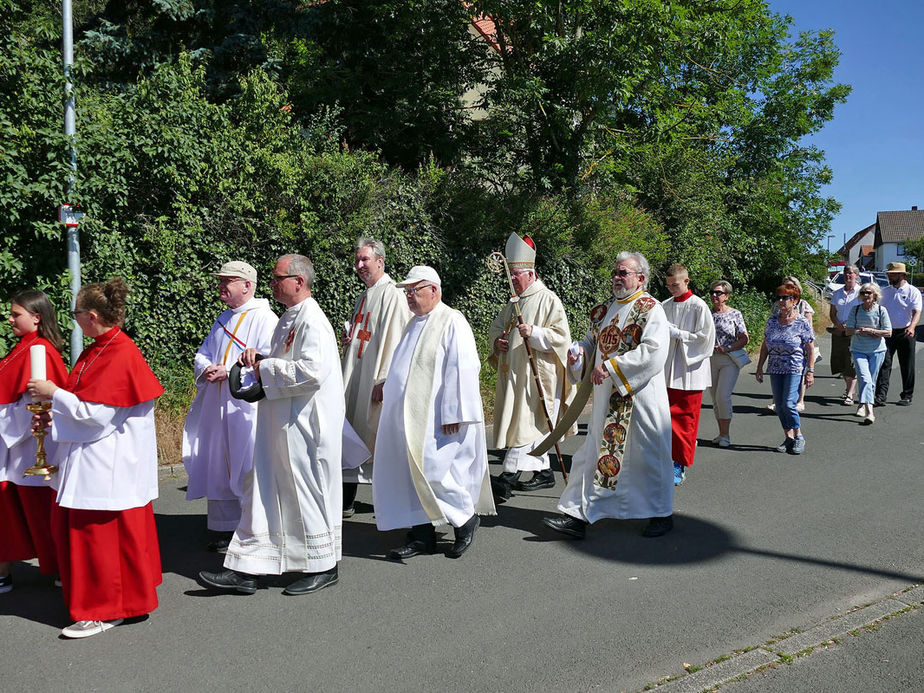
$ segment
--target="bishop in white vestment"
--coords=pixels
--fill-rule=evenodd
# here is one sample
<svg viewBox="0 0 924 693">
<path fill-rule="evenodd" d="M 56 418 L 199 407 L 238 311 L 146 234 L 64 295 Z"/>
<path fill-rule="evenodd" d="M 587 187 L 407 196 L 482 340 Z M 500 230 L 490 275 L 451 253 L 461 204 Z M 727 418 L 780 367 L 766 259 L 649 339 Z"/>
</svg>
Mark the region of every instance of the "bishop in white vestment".
<svg viewBox="0 0 924 693">
<path fill-rule="evenodd" d="M 349 459 L 345 445 L 343 463 L 344 495 L 344 516 L 351 516 L 358 483 L 371 483 L 375 444 L 381 408 L 383 387 L 390 368 L 393 352 L 411 315 L 402 290 L 396 287 L 394 280 L 384 271 L 385 251 L 381 242 L 370 238 L 362 238 L 357 241 L 355 251 L 355 269 L 367 289 L 356 299 L 351 321 L 345 328 L 342 367 L 347 421 L 365 445 L 369 455 L 364 459 Z"/>
<path fill-rule="evenodd" d="M 567 317 L 560 299 L 537 277 L 535 269 L 536 252 L 532 239 L 521 240 L 517 234 L 511 234 L 504 249 L 517 302 L 508 302 L 493 322 L 489 331 L 489 341 L 493 347 L 488 361 L 497 369 L 493 430 L 495 448 L 505 449 L 504 470 L 495 482 L 499 499 L 508 497 L 511 486 L 523 492 L 555 487 L 548 452 L 538 457 L 527 454 L 549 433 L 548 416 L 554 427 L 563 401 L 568 402 L 573 391 L 567 373 L 567 356 L 571 338 Z M 528 344 L 543 388 L 540 395 L 527 351 Z M 533 471 L 531 480 L 518 481 L 522 471 Z M 518 307 L 523 323 L 518 325 L 514 306 Z"/>
<path fill-rule="evenodd" d="M 434 526 L 449 524 L 455 528 L 455 544 L 445 555 L 456 559 L 469 548 L 481 514 L 495 514 L 488 478 L 485 433 L 478 375 L 481 365 L 472 331 L 464 316 L 441 302 L 440 278 L 433 268 L 420 266 L 413 268 L 403 283 L 413 317 L 394 353 L 391 369 L 385 384 L 383 409 L 379 424 L 376 448 L 378 462 L 373 466 L 373 493 L 377 527 L 381 530 L 411 527 L 408 544 L 389 553 L 390 558 L 401 559 L 436 550 Z"/>
<path fill-rule="evenodd" d="M 286 587 L 285 594 L 306 594 L 334 584 L 338 579 L 337 564 L 341 558 L 341 434 L 344 418 L 343 388 L 334 330 L 310 292 L 315 273 L 309 260 L 299 255 L 285 255 L 278 260 L 271 283 L 275 297 L 287 307 L 276 326 L 267 358 L 257 361 L 255 350 L 247 348 L 239 361 L 245 366 L 253 366 L 267 398 L 259 402 L 253 470 L 245 479 L 242 517 L 226 552 L 224 573 L 200 572 L 200 579 L 209 586 L 250 594 L 257 590 L 256 575 L 298 572 L 309 574 Z"/>
<path fill-rule="evenodd" d="M 666 276 L 668 289 L 672 296 L 661 303 L 669 323 L 670 338 L 665 369 L 665 376 L 672 421 L 672 454 L 675 486 L 683 482 L 687 468 L 693 464 L 695 454 L 703 391 L 712 384 L 710 357 L 715 347 L 715 323 L 708 305 L 690 290 L 688 273 L 684 265 L 676 264 L 669 268 Z"/>
<path fill-rule="evenodd" d="M 568 535 L 583 539 L 587 525 L 604 518 L 629 519 L 650 518 L 644 536 L 661 536 L 672 529 L 673 486 L 672 482 L 670 414 L 664 378 L 664 365 L 668 349 L 669 327 L 661 304 L 644 291 L 649 271 L 646 259 L 638 253 L 620 253 L 613 278 L 614 298 L 591 311 L 591 329 L 568 358 L 576 373 L 589 373 L 589 380 L 582 390 L 592 386 L 593 408 L 585 444 L 574 455 L 568 483 L 557 505 L 563 516 L 544 518 L 545 524 Z"/>
<path fill-rule="evenodd" d="M 252 466 L 254 438 L 256 430 L 257 404 L 231 397 L 227 374 L 245 348 L 250 347 L 267 354 L 277 319 L 267 300 L 254 297 L 258 272 L 245 262 L 228 262 L 217 272 L 220 300 L 230 307 L 219 315 L 194 358 L 194 371 L 197 393 L 186 418 L 183 437 L 183 461 L 189 478 L 186 497 L 190 500 L 206 497 L 208 501 L 207 524 L 209 530 L 226 534 L 209 545 L 210 550 L 223 552 L 240 519 L 243 481 Z"/>
</svg>

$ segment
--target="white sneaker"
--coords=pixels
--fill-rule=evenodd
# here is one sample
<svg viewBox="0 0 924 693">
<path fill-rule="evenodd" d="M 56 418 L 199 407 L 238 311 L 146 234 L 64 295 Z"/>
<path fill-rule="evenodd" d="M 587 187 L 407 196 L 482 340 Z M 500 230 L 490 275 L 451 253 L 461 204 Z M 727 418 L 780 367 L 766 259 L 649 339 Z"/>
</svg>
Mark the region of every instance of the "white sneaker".
<svg viewBox="0 0 924 693">
<path fill-rule="evenodd" d="M 712 443 L 716 445 L 718 445 L 723 436 L 719 435 L 712 439 Z"/>
<path fill-rule="evenodd" d="M 855 414 L 855 416 L 862 417 L 864 417 L 866 413 L 866 404 L 861 404 L 858 408 Z"/>
<path fill-rule="evenodd" d="M 773 403 L 768 404 L 766 408 L 770 411 L 775 411 L 775 403 L 771 402 Z"/>
<path fill-rule="evenodd" d="M 91 621 L 87 620 L 79 621 L 63 629 L 60 633 L 65 637 L 74 639 L 90 637 L 94 635 L 99 634 L 121 624 L 124 619 L 116 619 L 112 621 Z"/>
<path fill-rule="evenodd" d="M 718 440 L 718 446 L 723 448 L 727 448 L 730 447 L 730 438 L 728 437 L 720 437 Z"/>
</svg>

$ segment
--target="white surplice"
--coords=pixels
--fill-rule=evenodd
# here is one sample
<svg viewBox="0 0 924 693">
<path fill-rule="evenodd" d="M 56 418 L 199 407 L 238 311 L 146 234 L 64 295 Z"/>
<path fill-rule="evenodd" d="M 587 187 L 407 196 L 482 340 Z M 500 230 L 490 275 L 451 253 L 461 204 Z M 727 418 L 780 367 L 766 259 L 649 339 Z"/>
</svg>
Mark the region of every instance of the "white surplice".
<svg viewBox="0 0 924 693">
<path fill-rule="evenodd" d="M 387 530 L 424 524 L 461 526 L 475 514 L 491 514 L 495 512 L 488 482 L 486 442 L 479 382 L 480 360 L 471 328 L 461 313 L 439 303 L 428 315 L 412 318 L 394 353 L 390 372 L 385 384 L 383 406 L 377 436 L 376 463 L 373 467 L 373 496 L 378 530 Z M 418 491 L 411 466 L 414 440 L 422 440 L 422 489 Z M 424 333 L 428 321 L 436 319 L 443 324 L 442 330 Z M 427 413 L 421 418 L 407 418 L 406 411 L 420 407 Z M 442 432 L 442 425 L 459 423 L 459 432 L 447 435 Z M 424 509 L 419 493 L 426 493 L 432 516 Z M 426 382 L 429 392 L 416 389 Z"/>
<path fill-rule="evenodd" d="M 53 394 L 51 434 L 57 445 L 54 461 L 60 468 L 52 477 L 52 485 L 58 489 L 57 503 L 65 508 L 115 511 L 143 507 L 158 496 L 157 446 L 154 417 L 154 399 L 127 408 L 83 401 L 67 390 L 59 389 Z"/>
<path fill-rule="evenodd" d="M 267 398 L 259 402 L 253 469 L 245 478 L 241 521 L 230 543 L 223 566 L 249 574 L 281 574 L 287 572 L 320 572 L 332 569 L 341 558 L 342 503 L 341 470 L 341 435 L 344 419 L 344 401 L 338 349 L 333 329 L 317 302 L 310 297 L 283 312 L 274 332 L 269 357 L 260 362 L 260 378 Z"/>
<path fill-rule="evenodd" d="M 186 418 L 183 437 L 183 461 L 189 478 L 186 498 L 190 500 L 205 497 L 212 501 L 241 501 L 243 480 L 252 466 L 257 408 L 256 404 L 232 398 L 227 380 L 209 383 L 204 376 L 205 369 L 212 365 L 224 365 L 229 372 L 245 347 L 252 347 L 262 354 L 269 350 L 274 329 L 278 320 L 266 299 L 253 298 L 237 308 L 230 308 L 221 313 L 197 352 L 194 361 L 195 378 L 197 393 Z M 238 511 L 222 523 L 216 518 L 209 517 L 209 528 L 218 531 L 232 531 L 240 518 Z"/>
<path fill-rule="evenodd" d="M 7 481 L 23 486 L 48 487 L 50 482 L 45 481 L 43 476 L 24 476 L 24 472 L 35 463 L 37 444 L 36 440 L 31 434 L 32 413 L 26 407 L 31 401 L 27 395 L 23 395 L 15 402 L 0 405 L 0 482 Z M 47 460 L 51 463 L 54 458 L 56 445 L 50 435 L 46 435 L 44 442 Z"/>
<path fill-rule="evenodd" d="M 715 324 L 710 309 L 702 299 L 694 294 L 685 300 L 676 302 L 673 297 L 662 302 L 669 325 L 670 339 L 665 368 L 666 384 L 668 388 L 690 391 L 702 391 L 712 385 L 710 360 L 715 344 Z"/>
<path fill-rule="evenodd" d="M 673 490 L 673 468 L 671 456 L 671 421 L 664 375 L 664 364 L 668 352 L 669 328 L 663 308 L 655 300 L 638 346 L 622 355 L 604 358 L 593 337 L 589 332 L 581 343 L 586 358 L 592 358 L 586 368 L 592 368 L 606 362 L 610 377 L 593 387 L 593 405 L 591 419 L 585 442 L 573 457 L 568 483 L 557 506 L 561 512 L 591 523 L 604 518 L 631 519 L 662 517 L 672 514 Z M 610 397 L 614 390 L 622 395 L 631 394 L 633 400 L 632 417 L 626 439 L 626 449 L 616 488 L 611 491 L 594 485 L 594 478 Z M 639 292 L 627 299 L 613 301 L 601 324 L 607 326 L 619 315 L 619 327 L 623 327 L 635 301 L 649 295 Z M 583 360 L 574 365 L 579 373 Z M 613 367 L 611 361 L 618 365 L 618 373 Z"/>
<path fill-rule="evenodd" d="M 376 435 L 382 404 L 372 402 L 372 391 L 375 386 L 384 382 L 388 374 L 394 350 L 411 316 L 403 290 L 396 287 L 394 280 L 386 273 L 373 286 L 366 289 L 356 300 L 348 334 L 352 337 L 344 350 L 342 366 L 347 421 L 368 449 L 374 452 Z M 344 481 L 371 483 L 371 461 L 359 467 L 354 463 L 344 470 Z M 344 448 L 344 467 L 349 466 Z"/>
</svg>

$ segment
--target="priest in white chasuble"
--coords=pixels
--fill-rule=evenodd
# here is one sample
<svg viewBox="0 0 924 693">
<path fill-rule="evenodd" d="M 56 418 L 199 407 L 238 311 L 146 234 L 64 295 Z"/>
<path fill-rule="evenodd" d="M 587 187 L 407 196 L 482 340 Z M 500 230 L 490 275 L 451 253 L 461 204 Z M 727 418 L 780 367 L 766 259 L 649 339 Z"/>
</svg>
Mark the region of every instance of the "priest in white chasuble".
<svg viewBox="0 0 924 693">
<path fill-rule="evenodd" d="M 436 552 L 435 526 L 450 524 L 454 529 L 455 541 L 445 555 L 457 559 L 470 547 L 481 514 L 495 514 L 488 476 L 484 421 L 479 382 L 480 362 L 472 330 L 462 314 L 441 302 L 441 279 L 433 268 L 416 265 L 401 284 L 413 316 L 395 350 L 385 389 L 376 445 L 377 462 L 373 467 L 373 496 L 378 530 L 411 528 L 406 545 L 389 552 L 389 558 L 400 560 L 422 553 Z"/>
<path fill-rule="evenodd" d="M 403 291 L 396 287 L 394 280 L 385 272 L 385 249 L 382 242 L 368 237 L 357 239 L 355 246 L 355 271 L 366 288 L 356 300 L 351 321 L 346 327 L 343 339 L 342 369 L 347 420 L 369 451 L 374 453 L 376 435 L 381 409 L 383 386 L 390 367 L 393 352 L 411 316 Z M 349 460 L 345 444 L 343 464 L 343 493 L 344 517 L 353 516 L 357 483 L 371 483 L 373 458 L 366 460 Z"/>
<path fill-rule="evenodd" d="M 311 593 L 337 583 L 341 548 L 341 448 L 344 413 L 343 390 L 338 351 L 334 329 L 311 294 L 315 273 L 310 261 L 301 255 L 284 255 L 277 261 L 271 281 L 274 297 L 286 307 L 276 326 L 267 358 L 258 361 L 256 349 L 247 348 L 239 360 L 242 366 L 252 367 L 266 397 L 259 402 L 253 468 L 245 480 L 242 518 L 227 549 L 223 572 L 199 572 L 200 580 L 211 587 L 247 594 L 257 591 L 257 575 L 278 575 L 290 572 L 305 574 L 284 589 L 285 594 L 298 595 Z"/>
<path fill-rule="evenodd" d="M 197 392 L 186 419 L 183 435 L 183 461 L 189 478 L 186 496 L 188 500 L 207 497 L 207 528 L 216 534 L 207 548 L 211 551 L 224 553 L 240 519 L 244 478 L 251 469 L 257 416 L 257 404 L 232 398 L 227 375 L 245 348 L 252 347 L 262 354 L 268 351 L 278 319 L 267 300 L 255 297 L 258 271 L 246 262 L 232 261 L 225 264 L 217 271 L 219 299 L 228 306 L 218 317 L 193 359 Z"/>
<path fill-rule="evenodd" d="M 715 323 L 709 306 L 690 290 L 688 271 L 682 264 L 674 264 L 669 267 L 666 275 L 667 287 L 672 297 L 662 302 L 669 324 L 670 338 L 665 370 L 665 375 L 672 422 L 672 455 L 675 485 L 682 484 L 688 467 L 692 466 L 695 454 L 703 391 L 712 384 L 710 358 L 715 346 Z"/>
<path fill-rule="evenodd" d="M 567 317 L 560 299 L 537 277 L 535 267 L 536 249 L 531 238 L 522 239 L 515 233 L 508 238 L 505 253 L 517 302 L 508 303 L 494 320 L 489 331 L 489 342 L 493 345 L 489 361 L 497 370 L 494 416 L 494 447 L 507 450 L 504 461 L 504 470 L 494 483 L 499 497 L 508 497 L 510 488 L 531 491 L 555 487 L 555 480 L 547 453 L 537 457 L 528 454 L 549 432 L 548 419 L 554 425 L 562 405 L 571 398 L 571 383 L 567 375 L 567 356 L 571 338 Z M 542 389 L 540 395 L 527 347 L 528 343 Z M 522 471 L 533 472 L 531 479 L 519 481 Z M 520 310 L 523 324 L 518 324 L 514 305 Z"/>
<path fill-rule="evenodd" d="M 643 534 L 650 537 L 661 536 L 672 529 L 673 484 L 672 480 L 670 415 L 664 378 L 664 365 L 668 351 L 669 327 L 662 305 L 645 291 L 650 270 L 647 261 L 642 254 L 623 252 L 617 256 L 612 282 L 614 297 L 591 311 L 591 328 L 583 340 L 575 345 L 568 359 L 573 374 L 581 376 L 582 385 L 572 407 L 579 410 L 592 387 L 593 403 L 592 414 L 585 443 L 573 456 L 571 474 L 557 507 L 563 515 L 544 518 L 544 523 L 558 531 L 577 538 L 585 537 L 586 526 L 604 518 L 627 519 L 650 519 Z"/>
</svg>

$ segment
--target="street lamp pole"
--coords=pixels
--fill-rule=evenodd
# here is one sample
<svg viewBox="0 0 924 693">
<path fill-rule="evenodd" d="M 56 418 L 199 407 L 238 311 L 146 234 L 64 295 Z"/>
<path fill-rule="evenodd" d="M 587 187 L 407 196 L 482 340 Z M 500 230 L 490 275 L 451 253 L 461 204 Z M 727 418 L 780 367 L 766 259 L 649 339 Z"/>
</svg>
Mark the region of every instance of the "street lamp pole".
<svg viewBox="0 0 924 693">
<path fill-rule="evenodd" d="M 65 80 L 65 134 L 70 144 L 70 169 L 67 188 L 67 200 L 70 200 L 76 179 L 77 162 L 75 137 L 76 127 L 75 102 L 71 78 L 73 59 L 72 0 L 62 0 L 62 46 Z M 59 220 L 66 225 L 67 233 L 67 260 L 71 281 L 71 310 L 76 310 L 76 297 L 81 287 L 81 266 L 78 224 L 80 215 L 71 213 L 70 205 L 64 204 L 59 214 Z M 75 363 L 83 348 L 82 332 L 74 321 L 70 338 L 71 366 Z"/>
</svg>

